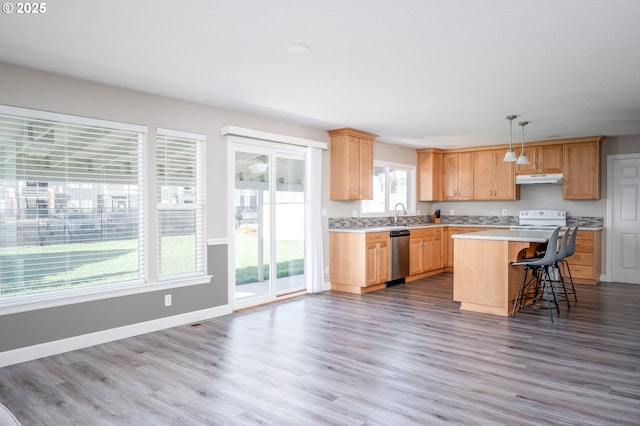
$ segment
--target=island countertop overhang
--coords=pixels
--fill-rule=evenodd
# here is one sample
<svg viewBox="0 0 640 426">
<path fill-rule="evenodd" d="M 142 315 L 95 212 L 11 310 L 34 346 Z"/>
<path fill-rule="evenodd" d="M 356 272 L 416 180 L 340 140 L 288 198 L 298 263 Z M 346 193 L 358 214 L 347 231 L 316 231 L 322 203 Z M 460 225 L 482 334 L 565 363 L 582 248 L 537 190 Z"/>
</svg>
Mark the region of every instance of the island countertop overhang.
<svg viewBox="0 0 640 426">
<path fill-rule="evenodd" d="M 456 239 L 470 239 L 481 240 L 504 241 L 527 242 L 542 243 L 547 242 L 553 231 L 549 230 L 512 230 L 496 229 L 476 232 L 464 233 L 451 235 L 451 238 Z"/>
</svg>

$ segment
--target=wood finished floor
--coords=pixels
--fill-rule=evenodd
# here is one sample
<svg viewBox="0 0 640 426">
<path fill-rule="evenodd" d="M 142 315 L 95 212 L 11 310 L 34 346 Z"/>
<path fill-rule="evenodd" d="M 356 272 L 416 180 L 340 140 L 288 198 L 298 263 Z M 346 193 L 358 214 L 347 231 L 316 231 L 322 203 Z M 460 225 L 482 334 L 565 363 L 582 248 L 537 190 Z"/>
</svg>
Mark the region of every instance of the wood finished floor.
<svg viewBox="0 0 640 426">
<path fill-rule="evenodd" d="M 530 424 L 608 425 L 640 424 L 640 286 L 604 283 L 596 287 L 578 286 L 579 303 L 569 313 L 564 305 L 559 320 L 551 324 L 545 311 L 525 311 L 514 319 L 460 311 L 452 298 L 452 275 L 446 274 L 364 295 L 332 293 L 305 296 L 211 320 L 198 327 L 183 326 L 0 369 L 0 399 L 24 425 L 254 425 L 329 425 Z"/>
</svg>

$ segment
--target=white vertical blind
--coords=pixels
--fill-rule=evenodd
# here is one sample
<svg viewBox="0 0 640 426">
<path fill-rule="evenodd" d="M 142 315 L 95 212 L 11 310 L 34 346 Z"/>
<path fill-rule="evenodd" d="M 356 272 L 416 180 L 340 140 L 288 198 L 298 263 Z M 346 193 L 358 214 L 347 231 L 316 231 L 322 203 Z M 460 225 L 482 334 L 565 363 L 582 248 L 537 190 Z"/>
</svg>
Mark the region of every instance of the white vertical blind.
<svg viewBox="0 0 640 426">
<path fill-rule="evenodd" d="M 156 184 L 158 240 L 158 279 L 174 278 L 177 276 L 204 275 L 204 230 L 203 222 L 204 208 L 202 170 L 202 155 L 205 136 L 162 129 L 156 129 Z"/>
<path fill-rule="evenodd" d="M 142 263 L 144 242 L 140 231 L 143 227 L 142 196 L 142 145 L 146 136 L 146 129 L 138 126 L 2 106 L 0 110 L 0 299 L 46 292 L 60 292 L 106 284 L 140 282 L 144 279 Z"/>
</svg>

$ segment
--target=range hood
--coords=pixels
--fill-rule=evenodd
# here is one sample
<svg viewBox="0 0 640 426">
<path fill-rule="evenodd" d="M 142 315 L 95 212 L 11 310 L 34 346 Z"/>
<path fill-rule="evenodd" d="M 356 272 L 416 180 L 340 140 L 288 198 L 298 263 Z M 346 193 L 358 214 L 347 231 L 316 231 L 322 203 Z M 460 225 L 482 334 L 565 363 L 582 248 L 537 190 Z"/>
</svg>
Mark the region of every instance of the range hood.
<svg viewBox="0 0 640 426">
<path fill-rule="evenodd" d="M 532 174 L 530 175 L 516 175 L 516 184 L 562 184 L 563 174 Z"/>
</svg>

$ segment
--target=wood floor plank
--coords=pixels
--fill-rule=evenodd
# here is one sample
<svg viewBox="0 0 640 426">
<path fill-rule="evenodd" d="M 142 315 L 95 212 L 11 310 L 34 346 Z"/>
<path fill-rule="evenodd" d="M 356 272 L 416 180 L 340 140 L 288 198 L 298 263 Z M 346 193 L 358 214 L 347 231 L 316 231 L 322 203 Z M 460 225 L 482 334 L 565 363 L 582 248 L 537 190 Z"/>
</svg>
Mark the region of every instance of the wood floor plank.
<svg viewBox="0 0 640 426">
<path fill-rule="evenodd" d="M 557 320 L 551 325 L 546 312 L 527 309 L 512 318 L 461 311 L 452 298 L 452 274 L 442 274 L 364 295 L 331 292 L 300 297 L 214 319 L 196 327 L 178 327 L 29 362 L 0 369 L 0 402 L 7 406 L 24 425 L 90 424 L 95 425 L 382 425 L 467 424 L 520 424 L 639 425 L 640 417 L 640 286 L 616 283 L 577 287 L 579 300 L 569 312 L 564 304 Z"/>
</svg>

